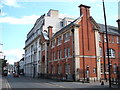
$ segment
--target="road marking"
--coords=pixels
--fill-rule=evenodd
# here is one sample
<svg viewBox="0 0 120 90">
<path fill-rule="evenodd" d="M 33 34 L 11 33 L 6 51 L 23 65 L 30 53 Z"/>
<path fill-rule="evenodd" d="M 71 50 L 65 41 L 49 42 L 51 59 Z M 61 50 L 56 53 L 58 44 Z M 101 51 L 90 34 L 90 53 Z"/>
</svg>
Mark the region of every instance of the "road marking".
<svg viewBox="0 0 120 90">
<path fill-rule="evenodd" d="M 4 82 L 6 87 L 8 90 L 12 88 L 11 87 L 8 81 L 4 78 Z"/>
<path fill-rule="evenodd" d="M 53 84 L 49 83 L 45 83 L 43 84 L 48 84 L 49 85 L 56 86 Z"/>
<path fill-rule="evenodd" d="M 59 86 L 57 87 L 66 88 L 63 86 L 52 83 L 44 83 L 46 84 L 54 86 Z"/>
<path fill-rule="evenodd" d="M 7 84 L 8 88 L 12 88 L 11 87 L 9 83 L 8 81 Z"/>
</svg>

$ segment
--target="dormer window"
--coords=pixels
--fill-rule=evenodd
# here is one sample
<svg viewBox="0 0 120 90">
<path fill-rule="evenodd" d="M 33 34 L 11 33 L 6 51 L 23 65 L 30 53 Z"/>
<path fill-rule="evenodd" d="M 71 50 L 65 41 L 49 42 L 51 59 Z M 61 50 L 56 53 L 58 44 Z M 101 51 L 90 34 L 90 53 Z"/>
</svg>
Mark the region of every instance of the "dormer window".
<svg viewBox="0 0 120 90">
<path fill-rule="evenodd" d="M 71 21 L 68 21 L 67 25 L 71 23 Z"/>
<path fill-rule="evenodd" d="M 64 26 L 62 21 L 61 23 L 60 21 L 60 26 L 63 27 Z"/>
</svg>

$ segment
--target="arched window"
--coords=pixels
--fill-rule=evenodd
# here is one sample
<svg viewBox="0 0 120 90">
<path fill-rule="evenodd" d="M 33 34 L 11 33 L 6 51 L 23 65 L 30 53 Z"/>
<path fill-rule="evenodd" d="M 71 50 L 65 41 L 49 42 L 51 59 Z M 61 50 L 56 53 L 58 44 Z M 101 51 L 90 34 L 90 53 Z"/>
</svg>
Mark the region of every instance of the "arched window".
<svg viewBox="0 0 120 90">
<path fill-rule="evenodd" d="M 115 58 L 115 50 L 111 48 L 109 48 L 109 57 L 111 58 Z M 106 49 L 106 57 L 108 57 L 108 54 Z"/>
</svg>

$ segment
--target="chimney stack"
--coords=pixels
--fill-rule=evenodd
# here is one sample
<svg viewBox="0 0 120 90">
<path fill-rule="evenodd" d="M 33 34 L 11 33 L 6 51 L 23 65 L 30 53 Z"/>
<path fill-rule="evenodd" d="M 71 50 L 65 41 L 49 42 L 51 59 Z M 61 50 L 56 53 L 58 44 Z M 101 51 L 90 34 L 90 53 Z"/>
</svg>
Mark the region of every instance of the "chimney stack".
<svg viewBox="0 0 120 90">
<path fill-rule="evenodd" d="M 118 25 L 118 29 L 120 32 L 120 19 L 117 20 Z"/>
<path fill-rule="evenodd" d="M 52 26 L 48 26 L 48 37 L 51 38 L 52 36 L 52 29 L 53 27 Z"/>
<path fill-rule="evenodd" d="M 90 17 L 90 11 L 89 10 L 90 6 L 88 6 L 81 4 L 82 5 L 78 6 L 80 9 L 80 16 L 83 15 L 89 17 Z"/>
</svg>

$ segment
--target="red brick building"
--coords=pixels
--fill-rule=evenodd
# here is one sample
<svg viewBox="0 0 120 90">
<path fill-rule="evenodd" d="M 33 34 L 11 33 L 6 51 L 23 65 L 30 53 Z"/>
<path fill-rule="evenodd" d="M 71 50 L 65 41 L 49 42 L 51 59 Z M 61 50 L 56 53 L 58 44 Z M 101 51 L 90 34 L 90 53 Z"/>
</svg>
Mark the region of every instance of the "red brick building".
<svg viewBox="0 0 120 90">
<path fill-rule="evenodd" d="M 99 80 L 102 78 L 108 78 L 108 74 L 110 74 L 107 72 L 108 68 L 108 63 L 106 49 L 106 38 L 104 34 L 105 28 L 104 29 L 105 26 L 101 24 L 96 23 L 96 22 L 90 14 L 90 7 L 85 5 L 81 5 L 79 6 L 80 10 L 80 17 L 75 20 L 68 25 L 64 27 L 60 30 L 54 34 L 52 34 L 52 26 L 48 27 L 48 36 L 45 40 L 44 34 L 41 38 L 42 48 L 43 49 L 41 55 L 42 53 L 42 59 L 41 65 L 43 73 L 48 74 L 53 78 L 61 79 L 74 80 L 76 81 L 81 80 L 88 81 L 89 79 L 92 80 Z M 111 68 L 112 76 L 115 77 L 116 77 L 117 72 L 117 68 L 119 64 L 120 53 L 118 48 L 120 44 L 120 33 L 119 33 L 117 28 L 112 26 L 108 26 L 109 47 L 110 56 Z"/>
<path fill-rule="evenodd" d="M 97 68 L 101 68 L 99 67 L 97 67 L 97 62 L 96 45 L 96 37 L 95 35 L 98 31 L 99 27 L 95 21 L 90 15 L 89 6 L 81 5 L 80 6 L 80 17 L 62 29 L 53 35 L 54 36 L 50 38 L 50 47 L 49 63 L 49 73 L 54 75 L 55 76 L 60 75 L 62 79 L 77 80 L 75 81 L 80 80 L 93 79 L 98 79 Z M 99 76 L 100 78 L 100 75 Z"/>
<path fill-rule="evenodd" d="M 111 78 L 117 78 L 118 70 L 119 63 L 120 57 L 120 52 L 119 48 L 120 44 L 120 35 L 117 28 L 112 26 L 107 26 L 108 32 L 108 38 L 109 50 L 110 64 Z M 101 58 L 100 56 L 101 64 L 101 78 L 108 78 L 109 72 L 108 74 L 109 69 L 108 64 L 107 52 L 106 43 L 106 36 L 102 28 L 103 28 L 105 27 L 101 24 L 99 24 L 99 25 L 102 30 L 100 30 L 100 38 L 99 42 L 100 48 L 100 54 Z"/>
</svg>

